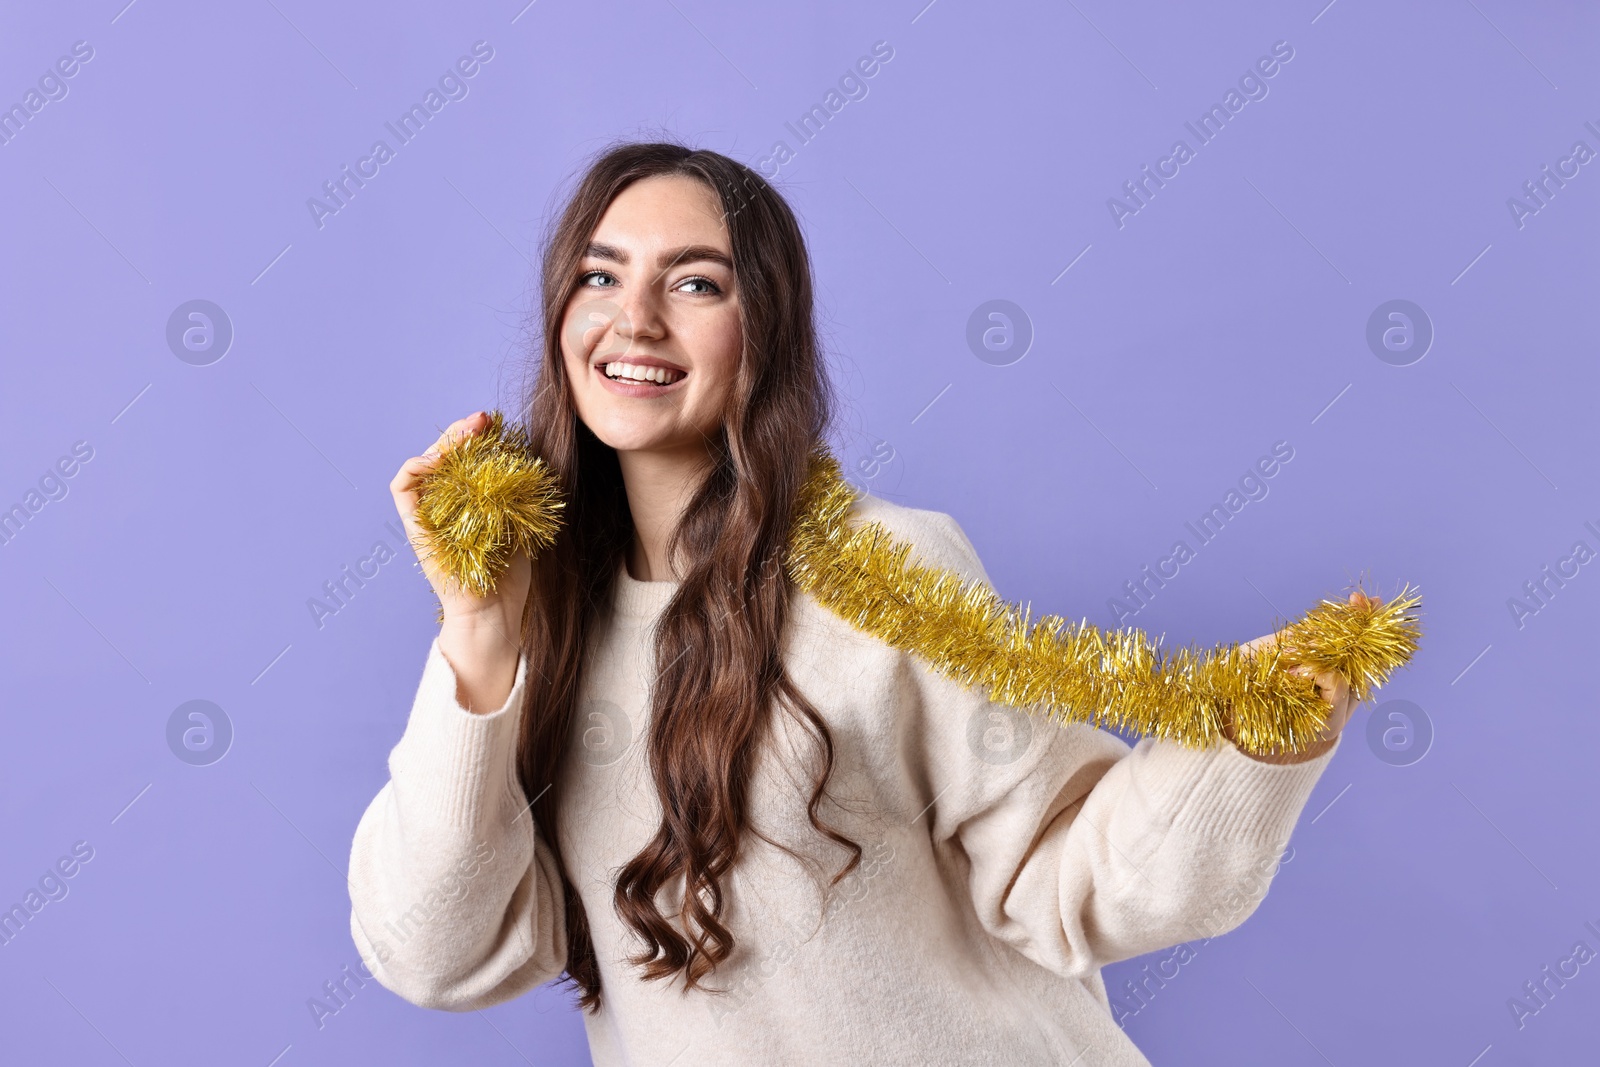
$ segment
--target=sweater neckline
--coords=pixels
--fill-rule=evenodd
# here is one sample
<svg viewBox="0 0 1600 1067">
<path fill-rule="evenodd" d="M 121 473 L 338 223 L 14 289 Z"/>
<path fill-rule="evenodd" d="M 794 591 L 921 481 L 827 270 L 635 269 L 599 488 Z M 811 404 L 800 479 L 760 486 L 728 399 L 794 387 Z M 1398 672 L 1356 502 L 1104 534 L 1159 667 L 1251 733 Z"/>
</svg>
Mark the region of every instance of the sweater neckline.
<svg viewBox="0 0 1600 1067">
<path fill-rule="evenodd" d="M 613 588 L 614 606 L 618 612 L 631 618 L 650 618 L 658 615 L 682 584 L 678 581 L 643 581 L 631 578 L 624 558 L 617 567 Z"/>
</svg>

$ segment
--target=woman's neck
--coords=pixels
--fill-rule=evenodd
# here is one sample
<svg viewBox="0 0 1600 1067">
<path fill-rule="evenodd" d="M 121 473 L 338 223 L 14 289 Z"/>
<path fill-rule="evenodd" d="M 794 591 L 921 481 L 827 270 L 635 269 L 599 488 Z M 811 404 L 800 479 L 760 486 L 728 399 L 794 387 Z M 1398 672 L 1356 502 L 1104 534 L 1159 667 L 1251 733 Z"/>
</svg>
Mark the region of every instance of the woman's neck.
<svg viewBox="0 0 1600 1067">
<path fill-rule="evenodd" d="M 627 565 L 630 575 L 639 581 L 675 581 L 680 579 L 666 558 L 667 543 L 689 501 L 700 486 L 710 466 L 709 454 L 699 447 L 670 450 L 618 450 L 618 457 L 635 533 L 627 555 Z"/>
</svg>

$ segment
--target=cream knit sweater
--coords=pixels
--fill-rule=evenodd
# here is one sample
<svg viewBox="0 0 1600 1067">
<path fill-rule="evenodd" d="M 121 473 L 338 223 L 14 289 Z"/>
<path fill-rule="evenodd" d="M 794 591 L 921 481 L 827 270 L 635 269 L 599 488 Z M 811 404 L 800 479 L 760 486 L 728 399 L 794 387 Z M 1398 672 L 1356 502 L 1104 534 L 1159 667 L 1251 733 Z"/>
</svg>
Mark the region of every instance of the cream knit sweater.
<svg viewBox="0 0 1600 1067">
<path fill-rule="evenodd" d="M 820 816 L 863 846 L 861 866 L 824 896 L 820 890 L 846 857 L 807 824 L 813 738 L 780 708 L 771 745 L 757 765 L 750 812 L 760 829 L 814 860 L 809 868 L 752 835 L 725 887 L 736 952 L 708 980 L 728 993 L 682 992 L 681 980 L 645 982 L 622 959 L 639 945 L 612 909 L 612 873 L 647 844 L 660 815 L 644 756 L 655 621 L 677 584 L 634 580 L 620 567 L 609 620 L 588 650 L 576 724 L 558 783 L 566 873 L 579 889 L 601 965 L 604 1008 L 584 1019 L 596 1067 L 746 1065 L 1149 1065 L 1113 1018 L 1099 968 L 1107 964 L 1234 929 L 1259 905 L 1310 792 L 1338 748 L 1300 765 L 1258 763 L 1232 745 L 1201 751 L 1144 738 L 1131 747 L 1111 733 L 1082 724 L 1057 725 L 971 692 L 798 594 L 784 653 L 790 673 L 833 731 L 837 763 Z M 566 949 L 558 866 L 534 823 L 514 768 L 518 711 L 530 665 L 524 656 L 504 708 L 471 714 L 456 703 L 454 673 L 433 642 L 404 732 L 389 756 L 390 777 L 358 821 L 351 852 L 352 936 L 366 966 L 385 987 L 418 1006 L 459 1012 L 506 1002 L 562 974 Z M 951 516 L 860 495 L 851 521 L 878 520 L 926 562 L 989 581 L 974 548 Z M 658 901 L 670 916 L 678 898 L 664 890 Z"/>
</svg>

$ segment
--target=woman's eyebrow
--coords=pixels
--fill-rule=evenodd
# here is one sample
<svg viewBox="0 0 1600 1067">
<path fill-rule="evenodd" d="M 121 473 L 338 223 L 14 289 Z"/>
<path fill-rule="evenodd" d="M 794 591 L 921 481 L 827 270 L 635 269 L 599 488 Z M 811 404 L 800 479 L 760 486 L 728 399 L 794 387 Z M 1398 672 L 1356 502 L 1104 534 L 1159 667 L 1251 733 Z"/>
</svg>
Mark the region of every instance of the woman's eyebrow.
<svg viewBox="0 0 1600 1067">
<path fill-rule="evenodd" d="M 729 255 L 714 247 L 705 245 L 689 245 L 680 248 L 663 251 L 658 257 L 657 266 L 664 269 L 677 263 L 707 261 L 717 263 L 731 270 L 733 265 Z M 584 253 L 587 257 L 615 262 L 626 265 L 630 258 L 627 252 L 615 246 L 599 242 L 591 242 Z"/>
</svg>

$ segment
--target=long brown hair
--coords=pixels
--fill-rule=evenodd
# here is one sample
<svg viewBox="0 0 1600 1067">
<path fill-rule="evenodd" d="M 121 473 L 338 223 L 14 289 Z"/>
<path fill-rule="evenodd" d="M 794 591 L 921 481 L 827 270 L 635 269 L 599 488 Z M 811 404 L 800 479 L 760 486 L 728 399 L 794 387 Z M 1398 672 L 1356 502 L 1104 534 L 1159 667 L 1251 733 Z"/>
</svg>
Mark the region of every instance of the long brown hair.
<svg viewBox="0 0 1600 1067">
<path fill-rule="evenodd" d="M 561 353 L 562 321 L 579 279 L 579 263 L 604 211 L 625 187 L 646 176 L 681 175 L 702 181 L 721 201 L 731 244 L 744 341 L 723 428 L 708 443 L 713 463 L 669 540 L 668 559 L 683 559 L 687 570 L 658 624 L 647 757 L 663 816 L 654 838 L 618 873 L 612 906 L 647 946 L 629 959 L 651 981 L 683 973 L 686 992 L 732 952 L 734 939 L 725 922 L 722 880 L 734 865 L 746 830 L 772 841 L 751 824 L 746 810 L 753 769 L 776 700 L 814 732 L 821 756 L 806 810 L 811 826 L 852 853 L 834 883 L 859 864 L 861 846 L 819 820 L 817 812 L 835 761 L 832 737 L 823 719 L 790 679 L 780 656 L 792 585 L 781 563 L 811 446 L 822 439 L 833 416 L 834 396 L 817 341 L 809 260 L 799 224 L 783 198 L 752 169 L 719 153 L 668 142 L 625 142 L 605 148 L 588 164 L 545 239 L 533 385 L 527 411 L 532 444 L 561 478 L 569 500 L 561 535 L 537 558 L 522 637 L 531 659 L 517 771 L 545 843 L 559 859 L 559 773 L 575 711 L 583 649 L 634 533 L 616 453 L 579 421 Z M 566 979 L 579 987 L 581 1007 L 596 1012 L 601 1002 L 600 972 L 583 904 L 563 872 L 567 942 Z M 681 879 L 680 931 L 656 905 L 655 891 Z"/>
</svg>

